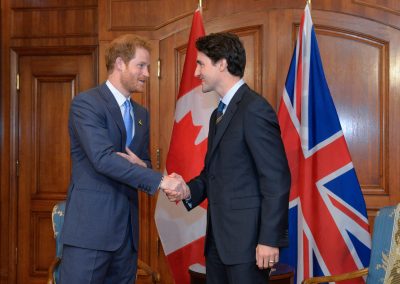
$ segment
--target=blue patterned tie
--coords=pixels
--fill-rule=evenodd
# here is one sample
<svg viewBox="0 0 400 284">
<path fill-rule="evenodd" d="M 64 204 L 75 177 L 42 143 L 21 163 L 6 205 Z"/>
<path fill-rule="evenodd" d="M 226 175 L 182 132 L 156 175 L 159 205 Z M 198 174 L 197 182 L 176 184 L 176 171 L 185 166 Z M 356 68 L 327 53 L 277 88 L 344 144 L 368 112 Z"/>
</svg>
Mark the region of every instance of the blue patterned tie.
<svg viewBox="0 0 400 284">
<path fill-rule="evenodd" d="M 216 124 L 218 124 L 221 120 L 223 115 L 223 111 L 225 107 L 225 104 L 221 101 L 220 101 L 217 109 Z"/>
<path fill-rule="evenodd" d="M 124 106 L 124 113 L 123 118 L 126 130 L 127 137 L 126 138 L 126 146 L 129 146 L 131 142 L 133 133 L 132 134 L 133 126 L 133 119 L 131 113 L 131 104 L 129 99 L 125 101 Z"/>
</svg>

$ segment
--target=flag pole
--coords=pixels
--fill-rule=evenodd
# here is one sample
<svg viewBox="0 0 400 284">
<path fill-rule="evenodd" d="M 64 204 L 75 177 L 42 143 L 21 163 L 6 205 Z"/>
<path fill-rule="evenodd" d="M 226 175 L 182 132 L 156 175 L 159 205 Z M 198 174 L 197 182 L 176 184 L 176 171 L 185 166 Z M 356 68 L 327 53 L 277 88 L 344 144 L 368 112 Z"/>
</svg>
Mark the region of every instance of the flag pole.
<svg viewBox="0 0 400 284">
<path fill-rule="evenodd" d="M 198 9 L 201 15 L 202 15 L 202 0 L 199 0 L 198 3 Z"/>
<path fill-rule="evenodd" d="M 312 4 L 311 5 L 312 0 L 306 0 L 306 5 L 307 3 L 311 12 L 311 8 Z M 202 0 L 198 0 L 200 1 Z"/>
</svg>

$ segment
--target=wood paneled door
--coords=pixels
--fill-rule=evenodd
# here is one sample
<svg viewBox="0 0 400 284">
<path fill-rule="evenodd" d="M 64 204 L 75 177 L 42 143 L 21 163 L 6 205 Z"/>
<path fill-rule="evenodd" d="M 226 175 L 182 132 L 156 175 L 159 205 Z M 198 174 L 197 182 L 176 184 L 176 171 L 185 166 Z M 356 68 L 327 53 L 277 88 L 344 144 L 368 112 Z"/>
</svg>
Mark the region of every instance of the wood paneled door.
<svg viewBox="0 0 400 284">
<path fill-rule="evenodd" d="M 68 118 L 70 102 L 78 92 L 92 87 L 96 84 L 95 56 L 91 53 L 74 55 L 39 55 L 18 54 L 19 89 L 16 113 L 16 118 L 18 122 L 16 142 L 18 146 L 18 154 L 17 217 L 16 235 L 17 283 L 44 283 L 49 265 L 55 256 L 55 246 L 52 229 L 51 218 L 52 207 L 60 200 L 65 199 L 67 188 L 69 183 L 71 167 L 68 128 Z"/>
</svg>

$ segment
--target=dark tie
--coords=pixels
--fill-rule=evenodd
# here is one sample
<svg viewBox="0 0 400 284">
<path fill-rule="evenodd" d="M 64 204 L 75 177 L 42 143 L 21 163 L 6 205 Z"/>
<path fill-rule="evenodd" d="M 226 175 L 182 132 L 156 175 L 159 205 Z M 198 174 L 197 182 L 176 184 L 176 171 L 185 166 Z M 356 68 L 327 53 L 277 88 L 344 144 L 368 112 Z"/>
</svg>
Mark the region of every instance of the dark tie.
<svg viewBox="0 0 400 284">
<path fill-rule="evenodd" d="M 129 146 L 131 142 L 132 138 L 133 123 L 133 119 L 131 113 L 131 105 L 130 100 L 126 100 L 124 104 L 124 113 L 123 118 L 126 130 L 127 137 L 126 138 L 126 146 Z"/>
<path fill-rule="evenodd" d="M 217 109 L 216 124 L 218 124 L 221 120 L 223 116 L 223 111 L 225 107 L 225 104 L 221 101 L 220 101 Z"/>
</svg>

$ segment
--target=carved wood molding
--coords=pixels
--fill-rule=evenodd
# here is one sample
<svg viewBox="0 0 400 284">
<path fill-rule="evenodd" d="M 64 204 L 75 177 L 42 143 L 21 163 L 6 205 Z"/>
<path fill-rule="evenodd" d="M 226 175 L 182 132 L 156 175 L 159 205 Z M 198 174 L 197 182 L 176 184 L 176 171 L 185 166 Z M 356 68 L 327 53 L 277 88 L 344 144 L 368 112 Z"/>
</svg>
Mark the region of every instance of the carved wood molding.
<svg viewBox="0 0 400 284">
<path fill-rule="evenodd" d="M 90 5 L 86 6 L 52 7 L 15 7 L 11 8 L 10 17 L 11 26 L 10 33 L 10 38 L 13 39 L 50 38 L 59 37 L 84 37 L 97 36 L 98 30 L 98 12 L 97 5 Z"/>
<path fill-rule="evenodd" d="M 125 6 L 123 10 L 128 9 L 126 10 L 135 11 L 134 5 L 140 5 L 141 10 L 146 11 L 157 9 L 165 9 L 166 2 L 168 1 L 158 0 L 106 0 L 107 10 L 106 8 L 107 25 L 108 31 L 155 31 L 180 20 L 184 18 L 192 16 L 198 5 L 198 0 L 192 0 L 192 5 L 183 11 L 179 11 L 175 10 L 176 14 L 164 17 L 157 18 L 150 23 L 152 24 L 140 24 L 127 21 L 123 23 L 117 23 L 116 21 L 121 21 L 121 17 L 119 11 L 121 10 L 121 6 Z M 203 0 L 202 8 L 204 12 L 207 8 L 206 1 Z M 141 18 L 146 17 L 144 13 Z M 118 5 L 118 8 L 113 6 Z"/>
<path fill-rule="evenodd" d="M 363 6 L 365 6 L 381 10 L 398 15 L 400 15 L 400 5 L 399 8 L 391 7 L 390 4 L 386 5 L 386 6 L 382 4 L 377 3 L 377 1 L 371 0 L 353 0 L 353 3 Z M 394 4 L 394 1 L 398 1 L 397 0 L 393 0 L 393 2 Z M 392 5 L 395 6 L 395 4 Z"/>
</svg>

